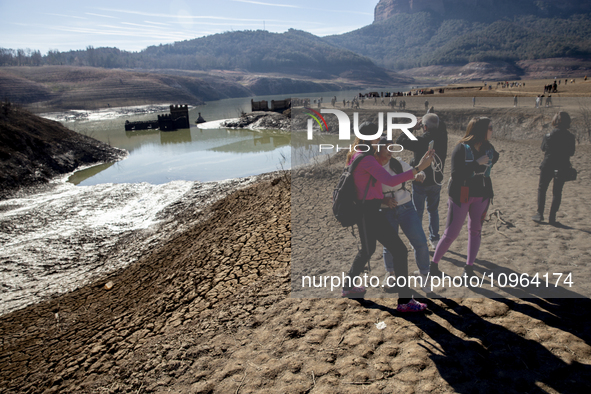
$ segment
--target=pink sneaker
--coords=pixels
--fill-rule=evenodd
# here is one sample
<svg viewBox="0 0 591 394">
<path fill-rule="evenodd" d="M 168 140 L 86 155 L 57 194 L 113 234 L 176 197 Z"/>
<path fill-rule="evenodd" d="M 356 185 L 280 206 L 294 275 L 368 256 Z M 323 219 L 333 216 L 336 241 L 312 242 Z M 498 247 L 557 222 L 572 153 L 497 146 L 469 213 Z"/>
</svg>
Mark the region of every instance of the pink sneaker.
<svg viewBox="0 0 591 394">
<path fill-rule="evenodd" d="M 348 290 L 342 290 L 342 297 L 345 298 L 363 298 L 366 292 L 366 289 L 362 286 L 358 287 L 352 287 Z"/>
<path fill-rule="evenodd" d="M 413 299 L 406 304 L 399 304 L 397 307 L 397 311 L 400 312 L 420 312 L 424 311 L 427 307 L 427 305 L 423 303 L 421 303 L 417 301 Z"/>
</svg>

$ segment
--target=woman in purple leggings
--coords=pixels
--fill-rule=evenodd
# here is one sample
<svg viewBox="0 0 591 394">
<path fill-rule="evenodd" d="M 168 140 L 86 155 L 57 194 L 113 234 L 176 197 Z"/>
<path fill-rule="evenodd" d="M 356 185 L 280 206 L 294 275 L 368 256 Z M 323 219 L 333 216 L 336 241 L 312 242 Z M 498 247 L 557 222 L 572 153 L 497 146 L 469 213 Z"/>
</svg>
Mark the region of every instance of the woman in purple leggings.
<svg viewBox="0 0 591 394">
<path fill-rule="evenodd" d="M 473 276 L 473 264 L 475 260 L 480 246 L 482 225 L 490 202 L 493 197 L 492 183 L 490 177 L 491 168 L 498 161 L 499 155 L 489 141 L 492 136 L 492 130 L 491 119 L 484 117 L 474 118 L 469 122 L 465 135 L 456 146 L 452 153 L 451 178 L 448 190 L 449 195 L 447 223 L 445 231 L 437 246 L 430 268 L 430 275 L 441 277 L 442 273 L 438 268 L 438 264 L 442 257 L 448 250 L 459 234 L 468 215 L 468 222 L 469 240 L 467 254 L 467 260 L 463 275 Z"/>
</svg>

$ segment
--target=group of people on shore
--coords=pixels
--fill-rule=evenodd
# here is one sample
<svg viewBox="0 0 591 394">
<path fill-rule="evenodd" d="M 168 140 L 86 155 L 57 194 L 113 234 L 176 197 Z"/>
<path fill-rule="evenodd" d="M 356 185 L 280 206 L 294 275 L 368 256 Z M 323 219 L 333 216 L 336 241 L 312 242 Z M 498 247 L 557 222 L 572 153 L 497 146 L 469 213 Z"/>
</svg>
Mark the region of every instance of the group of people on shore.
<svg viewBox="0 0 591 394">
<path fill-rule="evenodd" d="M 398 312 L 420 312 L 427 308 L 426 304 L 413 300 L 407 281 L 404 286 L 392 280 L 396 277 L 408 277 L 407 248 L 398 233 L 400 227 L 408 239 L 413 249 L 418 270 L 413 273 L 420 276 L 421 289 L 428 295 L 432 293 L 429 277 L 445 275 L 439 267 L 439 263 L 458 236 L 468 217 L 468 251 L 463 276 L 475 276 L 473 266 L 480 247 L 482 226 L 494 195 L 490 172 L 500 156 L 492 144 L 493 124 L 489 117 L 477 117 L 470 120 L 464 135 L 455 146 L 451 154 L 451 176 L 448 186 L 448 208 L 447 221 L 443 235 L 439 236 L 439 204 L 448 144 L 446 125 L 435 113 L 427 113 L 419 122 L 414 132 L 422 128 L 423 133 L 414 140 L 403 133 L 395 142 L 383 137 L 365 140 L 357 138 L 353 147 L 366 144 L 368 151 L 353 149 L 347 156 L 347 165 L 356 164 L 352 173 L 358 198 L 361 203 L 361 213 L 357 222 L 361 246 L 346 276 L 352 278 L 359 276 L 375 251 L 377 240 L 384 246 L 383 254 L 386 273 L 382 287 L 387 292 L 398 293 L 399 299 L 397 308 Z M 546 191 L 550 182 L 554 181 L 552 202 L 549 220 L 550 224 L 556 224 L 556 213 L 559 209 L 564 181 L 560 175 L 564 168 L 570 167 L 570 159 L 575 149 L 575 137 L 568 131 L 571 119 L 566 112 L 559 112 L 552 120 L 553 131 L 545 136 L 542 145 L 545 156 L 542 164 L 538 192 L 538 208 L 533 220 L 539 222 L 543 220 Z M 362 298 L 367 290 L 349 281 L 343 284 L 342 297 Z M 395 143 L 414 153 L 414 158 L 409 164 L 393 156 L 389 147 Z M 377 135 L 378 126 L 371 123 L 363 123 L 359 129 L 362 135 Z M 425 205 L 429 216 L 429 237 L 423 232 L 422 222 Z M 406 189 L 405 182 L 412 180 L 412 190 Z M 429 243 L 434 250 L 432 259 L 429 252 Z"/>
</svg>

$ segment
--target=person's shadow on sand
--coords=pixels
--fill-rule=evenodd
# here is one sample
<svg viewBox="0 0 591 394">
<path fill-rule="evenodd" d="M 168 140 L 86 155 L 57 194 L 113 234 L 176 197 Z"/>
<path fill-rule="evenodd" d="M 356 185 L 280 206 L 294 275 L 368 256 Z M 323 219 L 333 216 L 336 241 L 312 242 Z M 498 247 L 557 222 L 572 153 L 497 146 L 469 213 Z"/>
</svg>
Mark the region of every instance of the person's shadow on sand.
<svg viewBox="0 0 591 394">
<path fill-rule="evenodd" d="M 563 287 L 555 289 L 551 286 L 552 296 L 544 298 L 540 296 L 540 292 L 534 287 L 515 287 L 507 286 L 503 288 L 504 293 L 495 293 L 485 288 L 472 288 L 475 297 L 484 297 L 494 299 L 505 304 L 511 309 L 541 321 L 547 325 L 575 335 L 591 346 L 591 328 L 589 324 L 591 320 L 591 299 Z M 501 269 L 507 276 L 516 271 L 507 268 L 503 268 L 489 261 L 477 258 L 474 265 L 476 274 L 481 277 L 484 272 L 497 272 Z M 466 256 L 459 253 L 449 251 L 451 255 L 456 255 L 461 259 L 447 257 L 446 260 L 459 267 L 463 266 Z M 525 299 L 529 303 L 517 303 L 510 298 Z"/>
<path fill-rule="evenodd" d="M 365 308 L 380 309 L 414 324 L 426 333 L 432 340 L 425 340 L 429 346 L 418 344 L 428 350 L 442 378 L 458 393 L 543 393 L 548 392 L 539 386 L 540 382 L 560 393 L 585 393 L 591 385 L 591 366 L 574 361 L 570 365 L 553 354 L 540 343 L 525 338 L 501 325 L 487 321 L 475 313 L 470 308 L 458 304 L 451 299 L 439 299 L 446 307 L 441 306 L 437 303 L 429 302 L 429 312 L 426 316 L 422 314 L 402 314 L 391 308 L 383 306 L 369 300 L 359 300 L 360 304 Z M 471 339 L 463 339 L 427 316 L 436 315 L 450 323 L 453 328 L 466 334 Z"/>
<path fill-rule="evenodd" d="M 547 222 L 541 222 L 536 224 L 543 226 L 551 226 L 557 228 L 557 229 L 574 230 L 580 231 L 591 235 L 591 231 L 583 229 L 572 227 L 560 222 L 557 222 L 553 224 L 551 224 Z"/>
</svg>

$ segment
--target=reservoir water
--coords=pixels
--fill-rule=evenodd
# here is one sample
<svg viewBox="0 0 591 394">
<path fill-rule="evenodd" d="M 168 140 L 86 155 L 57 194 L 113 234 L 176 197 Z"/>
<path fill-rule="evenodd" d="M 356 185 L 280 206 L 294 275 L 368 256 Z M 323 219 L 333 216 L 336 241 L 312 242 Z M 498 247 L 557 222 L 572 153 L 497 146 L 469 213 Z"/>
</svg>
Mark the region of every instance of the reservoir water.
<svg viewBox="0 0 591 394">
<path fill-rule="evenodd" d="M 302 136 L 282 130 L 258 130 L 215 128 L 201 128 L 194 124 L 200 113 L 208 122 L 239 117 L 241 112 L 250 112 L 251 97 L 222 100 L 191 108 L 189 112 L 191 128 L 170 132 L 162 132 L 158 130 L 124 131 L 124 121 L 150 120 L 167 111 L 130 116 L 123 116 L 107 111 L 74 121 L 61 120 L 66 127 L 117 147 L 125 149 L 131 154 L 125 159 L 116 163 L 106 163 L 76 172 L 69 180 L 76 185 L 85 186 L 109 183 L 128 183 L 147 182 L 153 184 L 161 184 L 177 180 L 207 182 L 253 175 L 289 168 L 309 161 L 318 150 L 318 143 L 336 143 L 337 139 L 334 135 L 321 136 L 314 141 L 308 141 Z M 350 99 L 360 91 L 325 92 L 312 94 L 263 96 L 253 98 L 257 100 L 277 100 L 289 97 L 307 97 L 311 99 L 323 98 L 325 103 L 337 95 L 337 100 Z M 296 157 L 291 156 L 296 151 Z"/>
</svg>

